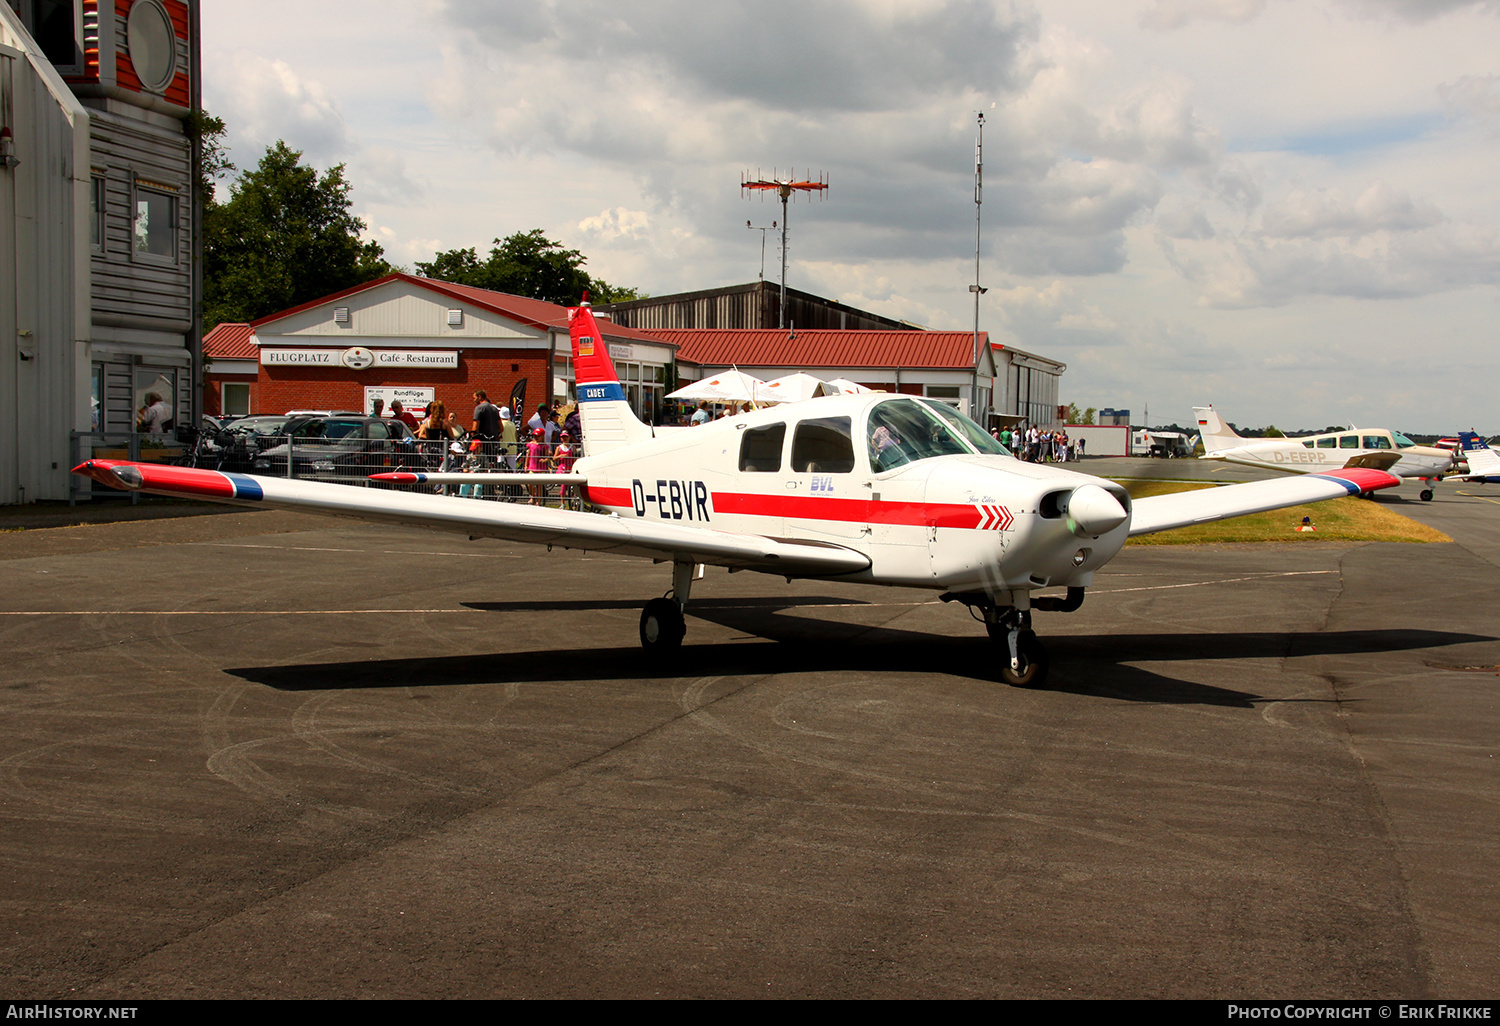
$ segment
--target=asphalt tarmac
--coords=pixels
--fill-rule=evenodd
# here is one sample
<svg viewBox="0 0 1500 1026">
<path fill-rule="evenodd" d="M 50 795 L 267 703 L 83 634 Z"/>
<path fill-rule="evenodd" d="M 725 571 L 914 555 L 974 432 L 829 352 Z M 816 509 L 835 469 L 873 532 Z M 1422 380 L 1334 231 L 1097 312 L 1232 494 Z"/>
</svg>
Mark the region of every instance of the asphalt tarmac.
<svg viewBox="0 0 1500 1026">
<path fill-rule="evenodd" d="M 14 998 L 926 997 L 1493 998 L 1500 989 L 1500 573 L 1500 493 L 1441 485 L 1437 501 L 1382 499 L 1454 536 L 1455 543 L 1128 548 L 1099 578 L 1080 612 L 1036 614 L 1054 668 L 1045 690 L 1017 690 L 991 681 L 994 652 L 978 623 L 928 593 L 710 572 L 695 588 L 683 656 L 674 668 L 648 665 L 635 640 L 640 605 L 670 586 L 666 567 L 267 511 L 0 534 L 0 922 L 0 994 Z"/>
</svg>

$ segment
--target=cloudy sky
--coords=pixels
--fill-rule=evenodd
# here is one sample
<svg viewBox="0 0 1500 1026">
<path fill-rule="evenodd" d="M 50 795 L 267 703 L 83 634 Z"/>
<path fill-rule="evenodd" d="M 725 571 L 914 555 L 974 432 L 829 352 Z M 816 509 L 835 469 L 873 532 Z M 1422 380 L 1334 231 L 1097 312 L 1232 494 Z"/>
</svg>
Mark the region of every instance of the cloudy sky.
<svg viewBox="0 0 1500 1026">
<path fill-rule="evenodd" d="M 792 206 L 789 285 L 944 330 L 972 328 L 975 112 L 984 111 L 983 328 L 1009 344 L 1067 362 L 1062 400 L 1184 423 L 1206 401 L 1240 424 L 1314 428 L 1351 422 L 1417 431 L 1496 430 L 1500 356 L 1500 0 L 762 0 L 750 4 L 677 0 L 366 0 L 362 3 L 204 0 L 205 106 L 228 122 L 232 158 L 243 168 L 282 138 L 320 167 L 346 163 L 359 216 L 400 265 L 533 227 L 588 254 L 591 273 L 656 295 L 751 281 L 759 274 L 761 233 L 744 228 L 780 219 L 779 205 L 741 196 L 742 171 L 824 172 L 831 184 L 825 201 Z M 776 277 L 775 245 L 767 246 L 767 277 Z"/>
</svg>

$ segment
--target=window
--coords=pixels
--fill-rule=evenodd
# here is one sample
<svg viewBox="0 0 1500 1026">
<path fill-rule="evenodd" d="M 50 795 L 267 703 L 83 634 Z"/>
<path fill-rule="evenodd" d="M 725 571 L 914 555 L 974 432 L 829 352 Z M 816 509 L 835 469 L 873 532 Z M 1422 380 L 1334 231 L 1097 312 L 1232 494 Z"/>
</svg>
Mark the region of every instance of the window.
<svg viewBox="0 0 1500 1026">
<path fill-rule="evenodd" d="M 1339 448 L 1344 449 L 1356 449 L 1360 448 L 1358 435 L 1351 434 L 1339 436 Z"/>
<path fill-rule="evenodd" d="M 73 0 L 31 0 L 30 7 L 31 18 L 29 27 L 33 37 L 41 48 L 48 61 L 64 72 L 76 70 L 81 66 L 81 54 L 75 34 L 75 13 Z"/>
<path fill-rule="evenodd" d="M 851 433 L 851 417 L 835 417 L 801 421 L 796 427 L 792 451 L 792 471 L 798 473 L 848 473 L 853 470 L 854 460 Z"/>
<path fill-rule="evenodd" d="M 103 175 L 92 175 L 91 180 L 91 247 L 99 253 L 105 249 L 105 223 L 106 183 Z"/>
<path fill-rule="evenodd" d="M 1373 449 L 1380 450 L 1392 448 L 1391 440 L 1383 435 L 1365 435 L 1363 438 L 1363 447 L 1367 449 Z"/>
<path fill-rule="evenodd" d="M 246 383 L 223 383 L 222 392 L 221 412 L 227 416 L 247 416 L 250 412 L 250 386 Z"/>
<path fill-rule="evenodd" d="M 941 455 L 968 455 L 972 452 L 938 415 L 939 408 L 957 417 L 958 413 L 939 400 L 892 400 L 873 407 L 868 422 L 868 449 L 872 472 L 881 473 L 911 462 Z M 990 440 L 997 450 L 999 445 Z"/>
<path fill-rule="evenodd" d="M 770 425 L 747 429 L 742 436 L 739 469 L 743 472 L 778 472 L 781 468 L 781 459 L 786 427 L 783 422 Z"/>
<path fill-rule="evenodd" d="M 1333 436 L 1328 436 L 1316 439 L 1317 448 L 1324 449 L 1332 449 L 1337 447 L 1337 438 Z"/>
<path fill-rule="evenodd" d="M 138 181 L 135 196 L 133 227 L 133 248 L 135 257 L 156 261 L 176 263 L 177 255 L 177 196 L 142 187 Z"/>
<path fill-rule="evenodd" d="M 166 12 L 156 0 L 135 0 L 128 15 L 126 37 L 128 57 L 143 86 L 155 92 L 162 92 L 172 82 L 176 63 L 176 36 L 171 22 Z"/>
</svg>

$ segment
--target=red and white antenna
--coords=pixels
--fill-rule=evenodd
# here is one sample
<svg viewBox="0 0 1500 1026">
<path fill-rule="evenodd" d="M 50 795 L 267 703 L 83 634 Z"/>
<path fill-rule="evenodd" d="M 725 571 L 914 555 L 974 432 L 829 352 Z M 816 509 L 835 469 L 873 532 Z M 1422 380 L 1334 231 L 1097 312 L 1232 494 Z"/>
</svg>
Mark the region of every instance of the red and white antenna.
<svg viewBox="0 0 1500 1026">
<path fill-rule="evenodd" d="M 820 172 L 818 180 L 812 180 L 810 170 L 803 180 L 795 180 L 790 170 L 784 178 L 774 169 L 771 178 L 762 177 L 758 169 L 753 179 L 748 171 L 742 173 L 742 192 L 757 190 L 764 192 L 773 190 L 780 196 L 783 212 L 780 225 L 782 258 L 779 327 L 786 327 L 786 273 L 787 259 L 788 203 L 796 192 L 817 193 L 821 199 L 828 188 L 827 174 Z"/>
</svg>

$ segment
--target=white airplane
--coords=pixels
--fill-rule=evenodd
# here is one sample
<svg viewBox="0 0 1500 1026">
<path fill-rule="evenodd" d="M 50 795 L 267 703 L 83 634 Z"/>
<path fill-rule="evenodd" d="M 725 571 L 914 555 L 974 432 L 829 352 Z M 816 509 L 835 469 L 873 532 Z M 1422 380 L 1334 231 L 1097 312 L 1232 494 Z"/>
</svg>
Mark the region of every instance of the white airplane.
<svg viewBox="0 0 1500 1026">
<path fill-rule="evenodd" d="M 1193 409 L 1205 449 L 1203 459 L 1218 460 L 1294 473 L 1321 473 L 1338 468 L 1372 468 L 1386 470 L 1400 478 L 1418 478 L 1428 485 L 1420 493 L 1421 500 L 1430 501 L 1434 495 L 1429 483 L 1441 480 L 1452 465 L 1452 454 L 1442 449 L 1418 445 L 1399 433 L 1384 429 L 1357 429 L 1352 426 L 1342 431 L 1291 438 L 1256 439 L 1239 436 L 1211 406 Z"/>
<path fill-rule="evenodd" d="M 1450 474 L 1447 480 L 1486 484 L 1500 484 L 1500 457 L 1476 432 L 1459 432 L 1460 448 L 1467 458 L 1468 470 L 1465 474 Z"/>
<path fill-rule="evenodd" d="M 1395 486 L 1400 480 L 1380 470 L 1358 468 L 1132 500 L 1120 484 L 1068 470 L 1014 460 L 987 432 L 943 402 L 886 393 L 865 393 L 809 399 L 672 432 L 645 425 L 631 412 L 586 300 L 569 314 L 585 451 L 572 474 L 550 478 L 576 484 L 599 513 L 110 460 L 89 460 L 74 471 L 118 488 L 304 511 L 577 549 L 616 552 L 673 564 L 671 591 L 645 604 L 638 634 L 647 653 L 664 656 L 678 648 L 685 633 L 684 610 L 704 564 L 794 578 L 817 578 L 930 589 L 967 606 L 1001 647 L 997 661 L 1000 677 L 1015 686 L 1037 686 L 1045 679 L 1049 658 L 1032 630 L 1031 610 L 1077 610 L 1094 575 L 1135 535 Z M 534 475 L 474 474 L 453 477 L 471 483 L 540 480 Z M 1033 595 L 1034 591 L 1065 587 L 1066 597 Z M 395 474 L 386 479 L 423 480 L 422 474 Z"/>
</svg>

